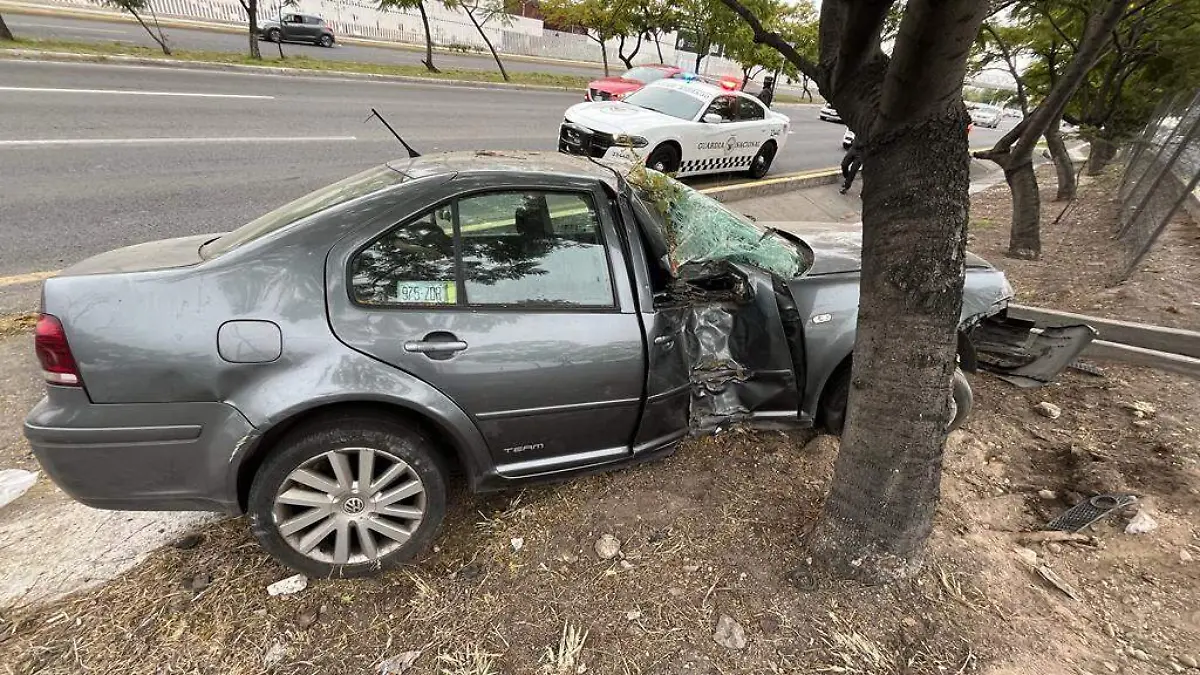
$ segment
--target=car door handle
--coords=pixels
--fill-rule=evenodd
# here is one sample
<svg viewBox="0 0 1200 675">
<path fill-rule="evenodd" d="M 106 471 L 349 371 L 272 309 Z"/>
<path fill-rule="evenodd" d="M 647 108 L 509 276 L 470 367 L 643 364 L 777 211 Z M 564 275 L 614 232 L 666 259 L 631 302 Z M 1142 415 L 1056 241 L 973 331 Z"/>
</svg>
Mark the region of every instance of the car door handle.
<svg viewBox="0 0 1200 675">
<path fill-rule="evenodd" d="M 406 341 L 403 346 L 406 352 L 427 354 L 432 353 L 452 353 L 462 351 L 468 349 L 468 344 L 463 341 Z"/>
<path fill-rule="evenodd" d="M 655 345 L 665 345 L 673 343 L 675 339 L 673 335 L 659 335 L 654 338 L 653 341 Z"/>
</svg>

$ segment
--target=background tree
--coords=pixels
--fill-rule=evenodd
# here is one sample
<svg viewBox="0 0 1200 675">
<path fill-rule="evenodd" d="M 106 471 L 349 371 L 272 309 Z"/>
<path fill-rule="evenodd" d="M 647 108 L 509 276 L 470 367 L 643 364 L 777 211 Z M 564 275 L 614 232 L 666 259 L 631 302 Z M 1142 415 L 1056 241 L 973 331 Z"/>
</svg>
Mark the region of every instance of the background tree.
<svg viewBox="0 0 1200 675">
<path fill-rule="evenodd" d="M 657 53 L 658 63 L 664 63 L 661 41 L 663 35 L 676 30 L 678 23 L 678 13 L 672 4 L 665 0 L 633 0 L 632 5 L 631 25 L 633 29 L 641 33 L 654 43 Z"/>
<path fill-rule="evenodd" d="M 969 183 L 968 116 L 961 94 L 968 53 L 988 6 L 978 0 L 907 0 L 889 56 L 883 49 L 883 30 L 894 0 L 824 0 L 820 12 L 818 61 L 804 57 L 781 33 L 767 29 L 742 0 L 721 0 L 752 27 L 756 41 L 774 47 L 814 82 L 864 144 L 863 235 L 861 294 L 854 358 L 846 374 L 849 408 L 830 492 L 807 543 L 814 565 L 838 575 L 877 583 L 908 575 L 918 569 L 937 506 L 946 427 L 951 417 L 951 379 L 955 369 L 956 335 L 962 298 Z"/>
<path fill-rule="evenodd" d="M 158 44 L 164 55 L 172 55 L 168 42 L 167 37 L 159 24 L 153 9 L 150 4 L 150 0 L 103 0 L 103 4 L 113 7 L 126 12 L 133 16 L 150 37 Z M 153 29 L 145 22 L 141 14 L 148 10 L 151 14 L 154 25 Z"/>
<path fill-rule="evenodd" d="M 610 76 L 610 71 L 607 42 L 623 35 L 629 30 L 627 7 L 632 0 L 545 0 L 539 7 L 546 18 L 557 24 L 574 28 L 583 28 L 587 37 L 598 43 L 601 49 L 602 59 L 605 76 Z"/>
<path fill-rule="evenodd" d="M 252 59 L 258 60 L 262 60 L 258 37 L 258 27 L 257 20 L 258 0 L 238 0 L 246 12 L 248 17 L 249 54 Z"/>
<path fill-rule="evenodd" d="M 15 37 L 4 20 L 2 14 L 0 14 L 0 40 L 14 41 Z"/>
<path fill-rule="evenodd" d="M 433 60 L 433 44 L 430 26 L 425 5 L 425 0 L 380 0 L 380 9 L 385 11 L 389 9 L 408 10 L 416 9 L 419 13 L 422 23 L 425 37 L 426 55 L 422 62 L 429 72 L 441 72 L 435 66 Z"/>
<path fill-rule="evenodd" d="M 510 15 L 505 12 L 503 3 L 499 0 L 446 0 L 446 7 L 456 7 L 464 11 L 476 29 L 488 48 L 503 78 L 507 82 L 510 78 L 493 44 L 484 29 L 485 25 L 494 20 L 501 25 L 508 25 L 511 21 Z"/>
<path fill-rule="evenodd" d="M 693 70 L 699 74 L 704 59 L 711 52 L 713 44 L 719 41 L 720 37 L 733 28 L 728 16 L 718 11 L 719 5 L 716 0 L 681 0 L 676 6 L 678 10 L 678 30 L 690 40 L 694 41 L 694 47 L 697 54 Z"/>
</svg>

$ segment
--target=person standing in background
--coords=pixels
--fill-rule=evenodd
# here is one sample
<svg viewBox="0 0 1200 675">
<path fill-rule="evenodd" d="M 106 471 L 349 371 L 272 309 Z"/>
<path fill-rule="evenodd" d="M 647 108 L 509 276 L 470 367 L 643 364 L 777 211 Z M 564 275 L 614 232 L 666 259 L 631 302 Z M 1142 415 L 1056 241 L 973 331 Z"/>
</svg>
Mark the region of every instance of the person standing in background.
<svg viewBox="0 0 1200 675">
<path fill-rule="evenodd" d="M 764 79 L 762 89 L 759 95 L 759 98 L 766 107 L 770 108 L 773 98 L 775 83 L 775 79 L 773 75 L 767 75 Z"/>
<path fill-rule="evenodd" d="M 847 151 L 841 163 L 841 168 L 843 179 L 843 185 L 839 192 L 842 194 L 846 194 L 850 188 L 856 176 L 862 165 L 862 150 L 860 145 L 856 138 Z"/>
</svg>

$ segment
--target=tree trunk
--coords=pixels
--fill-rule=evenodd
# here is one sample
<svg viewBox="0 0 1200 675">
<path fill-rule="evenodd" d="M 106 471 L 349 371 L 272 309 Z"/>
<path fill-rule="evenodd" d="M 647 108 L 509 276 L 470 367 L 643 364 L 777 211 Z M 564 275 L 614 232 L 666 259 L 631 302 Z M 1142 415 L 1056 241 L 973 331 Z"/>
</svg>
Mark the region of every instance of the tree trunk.
<svg viewBox="0 0 1200 675">
<path fill-rule="evenodd" d="M 1055 164 L 1057 179 L 1057 193 L 1054 201 L 1068 201 L 1075 198 L 1077 191 L 1077 184 L 1074 166 L 1060 131 L 1061 118 L 1055 118 L 1048 127 L 1045 136 L 1050 154 Z"/>
<path fill-rule="evenodd" d="M 13 41 L 16 39 L 4 20 L 2 15 L 0 15 L 0 40 Z"/>
<path fill-rule="evenodd" d="M 1040 258 L 1040 202 L 1039 189 L 1032 161 L 1027 161 L 1005 166 L 1005 177 L 1012 195 L 1012 226 L 1010 234 L 1010 244 L 1006 255 L 1013 258 L 1032 260 Z"/>
<path fill-rule="evenodd" d="M 161 28 L 159 35 L 156 35 L 152 29 L 146 24 L 138 12 L 131 8 L 129 10 L 130 14 L 134 17 L 152 39 L 158 44 L 165 55 L 170 56 L 171 52 L 167 44 L 165 37 L 161 35 Z"/>
<path fill-rule="evenodd" d="M 257 0 L 241 0 L 243 7 L 247 11 L 249 27 L 249 54 L 252 59 L 257 60 L 262 60 L 258 38 L 257 9 Z"/>
<path fill-rule="evenodd" d="M 607 48 L 605 41 L 601 39 L 598 41 L 601 47 L 602 53 L 602 60 L 605 77 L 610 76 L 610 69 Z"/>
<path fill-rule="evenodd" d="M 1101 174 L 1111 161 L 1117 152 L 1117 145 L 1110 139 L 1101 136 L 1097 136 L 1090 142 L 1090 149 L 1087 164 L 1087 175 L 1094 176 Z"/>
<path fill-rule="evenodd" d="M 808 544 L 816 566 L 836 576 L 882 583 L 908 576 L 919 569 L 938 503 L 945 430 L 951 419 L 951 381 L 956 365 L 956 335 L 962 300 L 969 180 L 969 162 L 965 108 L 959 103 L 956 115 L 937 111 L 869 142 L 865 154 L 861 296 L 846 423 L 830 492 Z"/>
<path fill-rule="evenodd" d="M 435 67 L 433 60 L 432 43 L 432 39 L 430 27 L 425 7 L 423 1 L 417 4 L 423 25 L 426 43 L 426 57 L 423 62 L 429 72 L 437 73 L 441 71 Z"/>
<path fill-rule="evenodd" d="M 652 36 L 656 49 L 658 57 L 658 61 L 660 64 L 664 63 L 664 59 L 661 47 L 661 35 L 655 32 Z"/>
<path fill-rule="evenodd" d="M 496 63 L 504 81 L 507 82 L 511 80 L 498 54 L 483 28 L 483 27 L 476 19 L 472 9 L 465 9 L 466 12 L 487 46 Z"/>
</svg>

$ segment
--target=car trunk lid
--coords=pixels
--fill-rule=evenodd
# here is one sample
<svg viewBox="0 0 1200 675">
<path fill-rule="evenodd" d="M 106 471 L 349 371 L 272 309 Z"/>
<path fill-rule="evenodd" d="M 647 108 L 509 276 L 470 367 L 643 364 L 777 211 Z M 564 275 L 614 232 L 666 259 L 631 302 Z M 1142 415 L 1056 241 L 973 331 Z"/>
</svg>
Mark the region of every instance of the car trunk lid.
<svg viewBox="0 0 1200 675">
<path fill-rule="evenodd" d="M 138 272 L 183 267 L 194 265 L 202 261 L 199 250 L 202 245 L 219 235 L 207 234 L 147 242 L 113 250 L 88 258 L 60 272 L 57 277 Z"/>
</svg>

